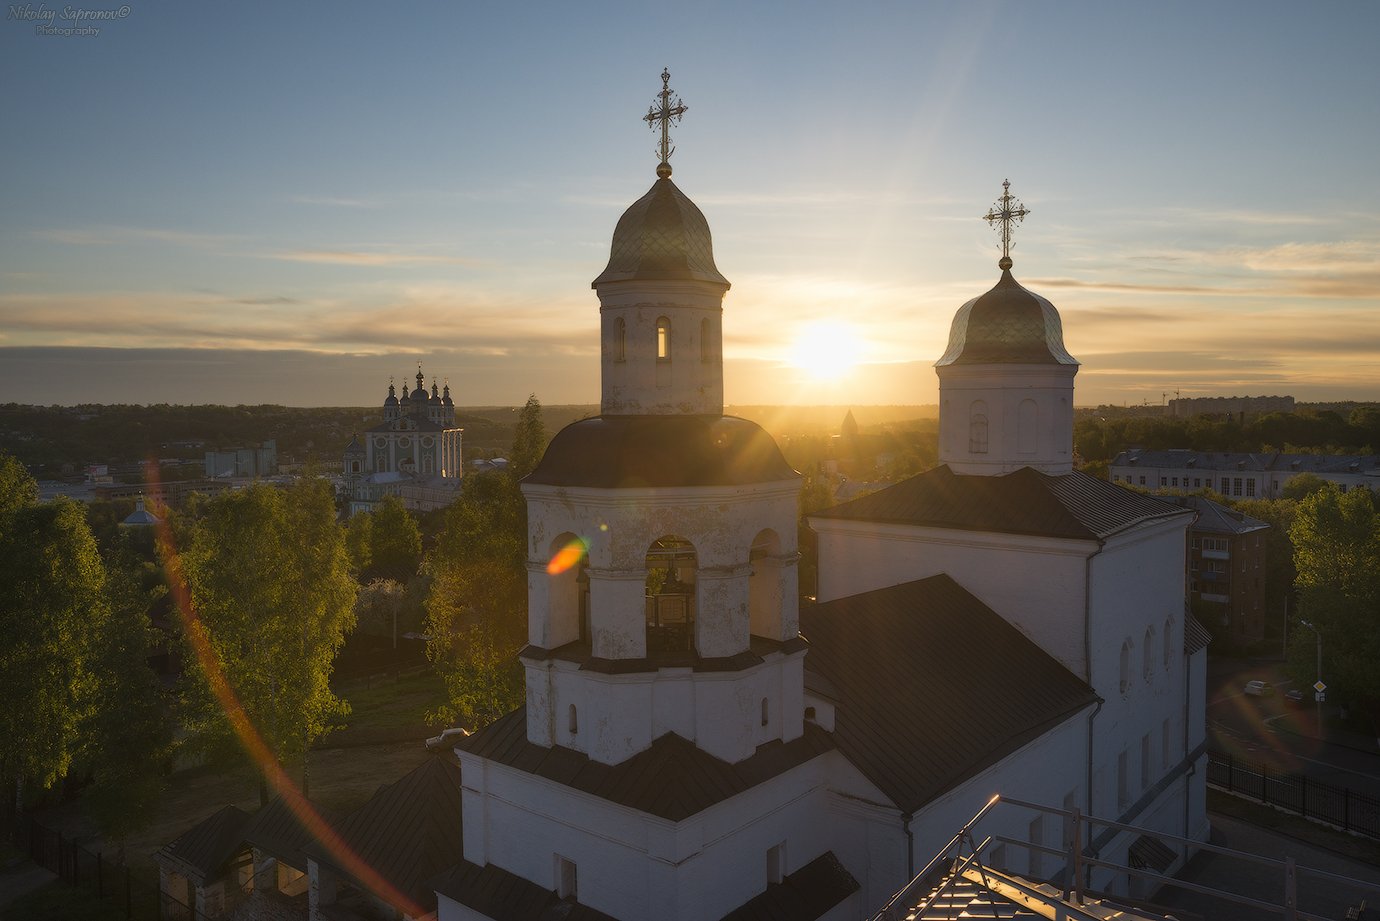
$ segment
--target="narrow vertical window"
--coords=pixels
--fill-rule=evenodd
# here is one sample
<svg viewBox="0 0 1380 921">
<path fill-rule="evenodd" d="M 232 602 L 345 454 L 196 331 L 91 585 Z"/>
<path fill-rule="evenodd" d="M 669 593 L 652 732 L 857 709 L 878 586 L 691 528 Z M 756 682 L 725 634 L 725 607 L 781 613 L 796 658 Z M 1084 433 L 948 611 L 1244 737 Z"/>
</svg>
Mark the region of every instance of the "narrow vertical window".
<svg viewBox="0 0 1380 921">
<path fill-rule="evenodd" d="M 974 402 L 970 408 L 970 436 L 969 453 L 980 454 L 987 454 L 989 439 L 987 409 L 985 402 L 980 400 Z"/>
<path fill-rule="evenodd" d="M 657 360 L 662 361 L 670 361 L 670 336 L 671 328 L 669 319 L 662 317 L 657 320 L 656 327 L 657 343 Z"/>
<path fill-rule="evenodd" d="M 713 359 L 713 350 L 711 340 L 711 325 L 709 319 L 702 319 L 700 326 L 700 358 L 703 363 L 710 363 Z"/>
<path fill-rule="evenodd" d="M 570 704 L 568 710 L 568 731 L 572 734 L 576 734 L 578 731 L 577 709 L 575 704 Z"/>
<path fill-rule="evenodd" d="M 624 362 L 626 358 L 626 324 L 624 319 L 620 317 L 615 319 L 613 329 L 612 357 L 615 362 Z"/>
<path fill-rule="evenodd" d="M 769 722 L 769 703 L 768 698 L 761 698 L 761 725 L 764 727 L 768 726 Z"/>
</svg>

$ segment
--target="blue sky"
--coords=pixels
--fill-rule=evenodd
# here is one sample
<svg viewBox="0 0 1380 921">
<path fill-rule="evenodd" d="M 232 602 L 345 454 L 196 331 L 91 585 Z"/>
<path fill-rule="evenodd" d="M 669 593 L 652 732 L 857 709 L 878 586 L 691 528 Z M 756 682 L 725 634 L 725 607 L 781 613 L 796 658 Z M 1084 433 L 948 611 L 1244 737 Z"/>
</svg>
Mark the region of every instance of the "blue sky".
<svg viewBox="0 0 1380 921">
<path fill-rule="evenodd" d="M 709 217 L 719 269 L 734 283 L 724 306 L 729 403 L 915 403 L 935 400 L 933 365 L 958 305 L 994 284 L 999 250 L 983 215 L 1007 179 L 1032 213 L 1017 235 L 1015 275 L 1061 308 L 1082 404 L 1159 402 L 1162 394 L 1291 393 L 1302 399 L 1380 399 L 1380 204 L 1375 163 L 1380 144 L 1380 5 L 1373 3 L 1087 3 L 695 4 L 134 4 L 117 21 L 63 22 L 63 6 L 6 5 L 0 40 L 0 401 L 372 404 L 420 361 L 466 404 L 597 402 L 597 303 L 588 283 L 602 269 L 616 217 L 654 181 L 653 135 L 641 121 L 666 66 L 689 111 L 675 134 L 675 180 Z M 53 27 L 96 26 L 99 36 L 43 35 L 25 10 L 54 12 Z M 823 338 L 845 362 L 825 362 L 815 346 Z"/>
</svg>

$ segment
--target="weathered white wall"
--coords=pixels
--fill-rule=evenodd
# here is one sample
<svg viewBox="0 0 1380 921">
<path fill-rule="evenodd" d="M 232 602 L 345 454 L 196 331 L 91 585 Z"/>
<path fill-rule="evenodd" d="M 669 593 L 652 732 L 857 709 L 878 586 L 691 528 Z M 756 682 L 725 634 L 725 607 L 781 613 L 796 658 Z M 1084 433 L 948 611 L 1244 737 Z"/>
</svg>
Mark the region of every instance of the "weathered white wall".
<svg viewBox="0 0 1380 921">
<path fill-rule="evenodd" d="M 1072 472 L 1073 412 L 1074 377 L 1077 365 L 1031 364 L 947 364 L 936 368 L 940 383 L 939 459 L 957 473 L 998 475 L 1028 466 L 1052 475 Z M 987 452 L 979 453 L 970 450 L 970 431 L 973 403 L 983 401 L 987 423 Z"/>
<path fill-rule="evenodd" d="M 1076 674 L 1084 674 L 1083 614 L 1085 593 L 1085 559 L 1098 548 L 1093 542 L 811 518 L 811 526 L 818 535 L 819 557 L 818 598 L 825 601 L 945 573 L 1014 625 Z"/>
<path fill-rule="evenodd" d="M 722 303 L 725 285 L 690 281 L 627 281 L 601 284 L 598 289 L 601 318 L 601 413 L 606 414 L 723 414 L 722 360 Z M 657 320 L 664 317 L 670 321 L 670 357 L 658 359 Z M 619 320 L 623 320 L 623 342 L 620 350 L 617 334 Z"/>
</svg>

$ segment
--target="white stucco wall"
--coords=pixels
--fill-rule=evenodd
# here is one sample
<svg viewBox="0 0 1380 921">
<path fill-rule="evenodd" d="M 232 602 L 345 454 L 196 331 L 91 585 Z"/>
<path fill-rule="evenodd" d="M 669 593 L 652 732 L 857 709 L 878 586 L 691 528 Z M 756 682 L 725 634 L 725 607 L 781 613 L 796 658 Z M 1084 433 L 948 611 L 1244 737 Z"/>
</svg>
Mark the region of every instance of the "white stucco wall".
<svg viewBox="0 0 1380 921">
<path fill-rule="evenodd" d="M 1073 395 L 1077 365 L 1033 364 L 988 364 L 956 364 L 936 367 L 940 384 L 939 459 L 957 473 L 997 475 L 1028 466 L 1049 474 L 1066 474 L 1072 471 Z M 974 416 L 979 413 L 986 419 L 986 451 L 977 451 L 972 437 Z"/>
<path fill-rule="evenodd" d="M 1086 560 L 1099 546 L 1094 542 L 813 518 L 809 523 L 818 535 L 819 555 L 818 598 L 825 601 L 945 573 L 1014 625 L 1077 675 L 1085 673 L 1083 627 Z"/>
</svg>

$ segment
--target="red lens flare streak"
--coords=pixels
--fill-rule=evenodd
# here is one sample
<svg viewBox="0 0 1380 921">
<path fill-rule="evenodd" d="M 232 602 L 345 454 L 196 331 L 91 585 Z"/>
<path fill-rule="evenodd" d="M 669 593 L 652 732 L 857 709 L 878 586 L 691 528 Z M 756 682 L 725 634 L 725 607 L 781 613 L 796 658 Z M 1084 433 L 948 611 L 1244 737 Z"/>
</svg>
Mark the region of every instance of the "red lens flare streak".
<svg viewBox="0 0 1380 921">
<path fill-rule="evenodd" d="M 337 865 L 380 898 L 412 917 L 423 916 L 427 910 L 401 891 L 356 854 L 304 796 L 273 755 L 244 709 L 218 661 L 205 625 L 196 612 L 184 578 L 173 536 L 165 514 L 156 526 L 169 588 L 189 644 L 217 701 L 224 712 L 241 744 L 263 773 L 269 786 L 277 793 L 302 825 L 327 852 Z M 150 465 L 149 485 L 158 493 L 157 463 Z"/>
</svg>

